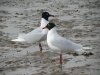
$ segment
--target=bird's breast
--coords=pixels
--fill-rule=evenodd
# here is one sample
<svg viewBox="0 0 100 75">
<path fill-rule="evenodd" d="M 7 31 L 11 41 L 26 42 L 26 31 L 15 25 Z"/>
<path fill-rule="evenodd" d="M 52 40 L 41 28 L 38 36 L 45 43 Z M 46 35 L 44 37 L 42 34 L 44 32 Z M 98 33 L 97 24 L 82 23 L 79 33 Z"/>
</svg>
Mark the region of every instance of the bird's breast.
<svg viewBox="0 0 100 75">
<path fill-rule="evenodd" d="M 49 47 L 53 50 L 59 50 L 59 48 L 53 45 L 53 43 L 55 40 L 54 36 L 52 35 L 47 35 L 47 43 Z"/>
</svg>

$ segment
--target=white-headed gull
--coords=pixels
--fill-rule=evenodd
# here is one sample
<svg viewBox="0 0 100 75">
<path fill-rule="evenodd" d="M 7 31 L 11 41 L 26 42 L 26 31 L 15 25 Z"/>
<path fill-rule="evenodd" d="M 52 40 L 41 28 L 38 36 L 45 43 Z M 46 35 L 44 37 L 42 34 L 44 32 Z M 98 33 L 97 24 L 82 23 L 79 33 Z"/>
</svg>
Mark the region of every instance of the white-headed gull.
<svg viewBox="0 0 100 75">
<path fill-rule="evenodd" d="M 47 27 L 49 30 L 47 36 L 47 43 L 49 47 L 53 50 L 59 50 L 60 52 L 60 63 L 62 66 L 62 52 L 64 51 L 68 52 L 67 51 L 69 52 L 70 51 L 78 51 L 82 49 L 82 45 L 78 44 L 75 43 L 70 40 L 66 39 L 65 38 L 60 36 L 57 32 L 56 29 L 56 25 L 53 23 L 48 23 L 46 27 L 45 26 L 45 30 Z"/>
<path fill-rule="evenodd" d="M 42 51 L 42 47 L 40 42 L 46 40 L 48 31 L 47 29 L 42 29 L 49 23 L 48 18 L 51 17 L 55 17 L 47 12 L 43 12 L 42 15 L 41 22 L 41 26 L 37 28 L 26 34 L 20 34 L 17 38 L 17 39 L 10 40 L 13 41 L 21 42 L 34 43 L 39 42 L 39 46 L 41 52 Z"/>
</svg>

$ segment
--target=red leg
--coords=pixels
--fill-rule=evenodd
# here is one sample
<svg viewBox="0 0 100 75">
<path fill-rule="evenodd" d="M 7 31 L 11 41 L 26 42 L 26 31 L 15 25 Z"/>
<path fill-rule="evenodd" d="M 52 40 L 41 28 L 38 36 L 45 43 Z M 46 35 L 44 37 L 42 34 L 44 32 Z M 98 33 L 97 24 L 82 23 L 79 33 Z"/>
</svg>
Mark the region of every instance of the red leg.
<svg viewBox="0 0 100 75">
<path fill-rule="evenodd" d="M 42 47 L 41 43 L 39 43 L 39 47 L 41 52 L 42 52 Z"/>
<path fill-rule="evenodd" d="M 63 61 L 62 56 L 62 50 L 60 53 L 60 67 L 62 71 L 62 65 Z"/>
<path fill-rule="evenodd" d="M 56 63 L 56 58 L 55 60 L 56 55 L 55 57 L 55 52 L 53 54 L 54 58 L 53 61 L 55 65 Z"/>
<path fill-rule="evenodd" d="M 60 64 L 61 66 L 63 62 L 62 59 L 62 50 L 60 53 Z"/>
</svg>

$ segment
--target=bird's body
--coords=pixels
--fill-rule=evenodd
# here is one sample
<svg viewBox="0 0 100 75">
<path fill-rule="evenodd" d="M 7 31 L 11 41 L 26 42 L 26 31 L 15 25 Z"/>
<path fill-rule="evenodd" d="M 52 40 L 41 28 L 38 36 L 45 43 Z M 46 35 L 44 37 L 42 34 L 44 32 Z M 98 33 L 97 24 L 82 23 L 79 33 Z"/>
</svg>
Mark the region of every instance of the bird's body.
<svg viewBox="0 0 100 75">
<path fill-rule="evenodd" d="M 43 12 L 42 14 L 41 23 L 40 27 L 39 27 L 32 31 L 26 34 L 20 34 L 17 38 L 17 39 L 10 40 L 13 41 L 21 42 L 34 43 L 39 42 L 40 51 L 42 51 L 42 47 L 40 42 L 46 40 L 48 31 L 48 30 L 43 28 L 49 23 L 48 18 L 52 16 L 53 17 L 55 17 L 47 12 Z"/>
<path fill-rule="evenodd" d="M 46 38 L 48 30 L 46 29 L 42 29 L 42 27 L 43 27 L 49 23 L 48 21 L 43 18 L 41 20 L 41 26 L 37 28 L 26 34 L 20 34 L 17 39 L 13 39 L 12 41 L 25 42 L 29 43 L 33 43 L 40 42 L 46 40 Z"/>
<path fill-rule="evenodd" d="M 62 58 L 62 53 L 63 51 L 66 52 L 64 51 L 69 52 L 74 51 L 78 51 L 82 49 L 82 45 L 78 44 L 75 43 L 69 40 L 64 38 L 65 37 L 62 37 L 58 34 L 56 30 L 55 25 L 54 23 L 49 23 L 45 28 L 49 29 L 47 36 L 47 43 L 49 47 L 53 50 L 59 50 L 60 52 L 60 64 L 62 67 L 62 61 L 63 63 Z"/>
<path fill-rule="evenodd" d="M 81 49 L 82 49 L 82 45 L 78 44 L 75 43 L 68 39 L 64 39 L 66 38 L 60 36 L 57 32 L 55 27 L 50 30 L 49 31 L 47 35 L 47 42 L 49 47 L 54 50 L 62 50 L 62 53 L 64 51 L 68 52 L 73 51 L 77 51 Z"/>
</svg>

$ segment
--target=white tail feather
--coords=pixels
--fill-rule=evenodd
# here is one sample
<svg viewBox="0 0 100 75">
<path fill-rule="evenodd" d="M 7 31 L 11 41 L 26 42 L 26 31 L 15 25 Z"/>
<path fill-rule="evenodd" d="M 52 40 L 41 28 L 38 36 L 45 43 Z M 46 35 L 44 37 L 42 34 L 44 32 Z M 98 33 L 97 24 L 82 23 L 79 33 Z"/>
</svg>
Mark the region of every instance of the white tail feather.
<svg viewBox="0 0 100 75">
<path fill-rule="evenodd" d="M 18 39 L 14 39 L 10 41 L 21 42 L 25 42 L 24 36 L 26 35 L 24 34 L 18 34 L 20 35 L 16 38 Z"/>
<path fill-rule="evenodd" d="M 81 54 L 85 52 L 89 52 L 86 50 L 89 50 L 93 48 L 91 47 L 82 47 L 82 49 L 78 50 L 77 50 L 79 54 Z"/>
<path fill-rule="evenodd" d="M 83 47 L 83 51 L 84 50 L 92 49 L 92 47 Z"/>
<path fill-rule="evenodd" d="M 26 40 L 20 38 L 11 40 L 12 41 L 20 42 L 24 42 Z"/>
<path fill-rule="evenodd" d="M 25 38 L 23 37 L 27 34 L 20 34 L 19 33 L 18 38 Z"/>
</svg>

